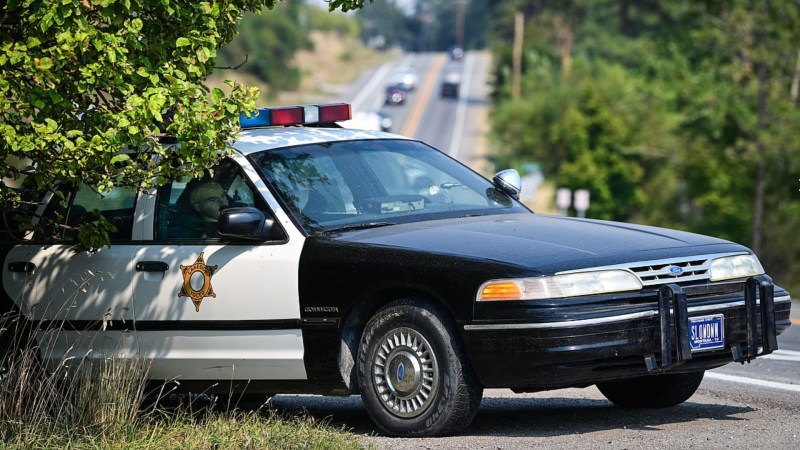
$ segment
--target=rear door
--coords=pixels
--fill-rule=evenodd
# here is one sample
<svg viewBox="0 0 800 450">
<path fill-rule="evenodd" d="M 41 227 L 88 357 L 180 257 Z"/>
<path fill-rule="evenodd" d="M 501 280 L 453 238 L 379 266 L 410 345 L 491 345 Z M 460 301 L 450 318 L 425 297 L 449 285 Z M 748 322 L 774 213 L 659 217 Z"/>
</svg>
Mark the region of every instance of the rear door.
<svg viewBox="0 0 800 450">
<path fill-rule="evenodd" d="M 135 219 L 137 212 L 136 191 L 117 187 L 107 194 L 100 194 L 82 184 L 72 196 L 71 205 L 66 212 L 55 206 L 55 196 L 43 213 L 47 220 L 63 221 L 67 227 L 51 236 L 37 236 L 10 249 L 3 264 L 3 287 L 8 295 L 23 312 L 42 322 L 44 330 L 39 337 L 45 359 L 53 368 L 70 356 L 102 358 L 114 355 L 130 354 L 134 336 L 124 330 L 133 320 L 131 280 L 133 269 L 132 259 L 136 246 L 132 239 Z M 117 228 L 111 235 L 112 245 L 93 253 L 72 251 L 76 241 L 74 227 L 100 214 Z"/>
</svg>

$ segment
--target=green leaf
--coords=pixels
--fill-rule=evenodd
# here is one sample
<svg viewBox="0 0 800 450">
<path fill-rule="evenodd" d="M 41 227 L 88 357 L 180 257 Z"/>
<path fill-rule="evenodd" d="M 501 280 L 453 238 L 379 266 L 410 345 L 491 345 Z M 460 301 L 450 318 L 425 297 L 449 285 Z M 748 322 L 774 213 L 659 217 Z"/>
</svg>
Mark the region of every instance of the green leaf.
<svg viewBox="0 0 800 450">
<path fill-rule="evenodd" d="M 39 59 L 39 63 L 37 65 L 40 70 L 47 70 L 53 67 L 53 60 L 47 57 L 42 57 L 44 58 Z"/>
<path fill-rule="evenodd" d="M 128 161 L 132 158 L 127 154 L 121 153 L 122 154 L 118 154 L 111 158 L 111 164 L 114 164 L 119 163 L 124 161 Z"/>
<path fill-rule="evenodd" d="M 131 21 L 131 29 L 135 32 L 139 33 L 138 32 L 142 30 L 143 26 L 143 23 L 141 19 L 137 17 Z"/>
<path fill-rule="evenodd" d="M 181 47 L 188 46 L 192 43 L 191 42 L 188 38 L 182 37 L 181 37 L 176 40 L 176 47 Z"/>
<path fill-rule="evenodd" d="M 212 89 L 212 100 L 214 103 L 218 103 L 219 101 L 225 97 L 225 96 L 224 92 L 220 89 L 216 87 Z"/>
<path fill-rule="evenodd" d="M 47 31 L 52 25 L 54 20 L 52 12 L 49 12 L 44 15 L 39 23 L 40 29 L 43 32 Z"/>
</svg>

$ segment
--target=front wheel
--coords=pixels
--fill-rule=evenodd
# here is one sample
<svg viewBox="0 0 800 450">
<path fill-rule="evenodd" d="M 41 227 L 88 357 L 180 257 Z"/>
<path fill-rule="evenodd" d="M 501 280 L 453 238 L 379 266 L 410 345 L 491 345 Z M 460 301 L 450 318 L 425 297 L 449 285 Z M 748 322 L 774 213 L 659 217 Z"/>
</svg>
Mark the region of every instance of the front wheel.
<svg viewBox="0 0 800 450">
<path fill-rule="evenodd" d="M 374 421 L 386 434 L 398 436 L 439 436 L 456 433 L 466 428 L 475 416 L 482 396 L 482 391 L 452 331 L 446 326 L 447 320 L 438 310 L 413 299 L 407 299 L 392 303 L 380 310 L 367 324 L 361 340 L 358 356 L 359 387 L 367 410 Z"/>
<path fill-rule="evenodd" d="M 682 374 L 667 374 L 648 376 L 613 382 L 597 383 L 597 387 L 606 398 L 618 406 L 633 408 L 658 408 L 675 406 L 687 400 L 694 394 L 701 384 L 705 371 L 699 371 Z"/>
</svg>

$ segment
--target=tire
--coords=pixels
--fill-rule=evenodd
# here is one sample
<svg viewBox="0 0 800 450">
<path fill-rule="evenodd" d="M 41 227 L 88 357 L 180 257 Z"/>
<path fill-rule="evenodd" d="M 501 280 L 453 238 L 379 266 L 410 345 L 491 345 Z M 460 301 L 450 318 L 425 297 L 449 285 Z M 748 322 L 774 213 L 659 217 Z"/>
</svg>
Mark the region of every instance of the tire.
<svg viewBox="0 0 800 450">
<path fill-rule="evenodd" d="M 358 355 L 358 378 L 360 391 L 368 413 L 380 429 L 387 435 L 426 437 L 453 434 L 463 430 L 471 423 L 479 407 L 483 391 L 466 359 L 457 339 L 442 312 L 416 299 L 404 299 L 391 303 L 377 312 L 367 324 L 360 343 Z"/>
<path fill-rule="evenodd" d="M 688 400 L 696 391 L 702 382 L 704 371 L 686 373 L 684 374 L 666 374 L 636 378 L 628 380 L 602 383 L 598 383 L 597 387 L 606 398 L 618 406 L 632 408 L 659 408 L 675 406 Z"/>
</svg>

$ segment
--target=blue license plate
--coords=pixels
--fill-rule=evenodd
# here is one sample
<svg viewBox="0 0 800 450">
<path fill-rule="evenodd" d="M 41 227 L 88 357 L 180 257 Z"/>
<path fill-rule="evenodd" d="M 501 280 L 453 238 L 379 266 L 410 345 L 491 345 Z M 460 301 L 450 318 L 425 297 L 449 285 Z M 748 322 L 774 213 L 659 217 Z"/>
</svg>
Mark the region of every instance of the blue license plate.
<svg viewBox="0 0 800 450">
<path fill-rule="evenodd" d="M 725 343 L 724 330 L 724 316 L 721 314 L 698 317 L 689 317 L 689 338 L 691 350 L 693 352 L 720 349 L 724 348 Z"/>
</svg>

